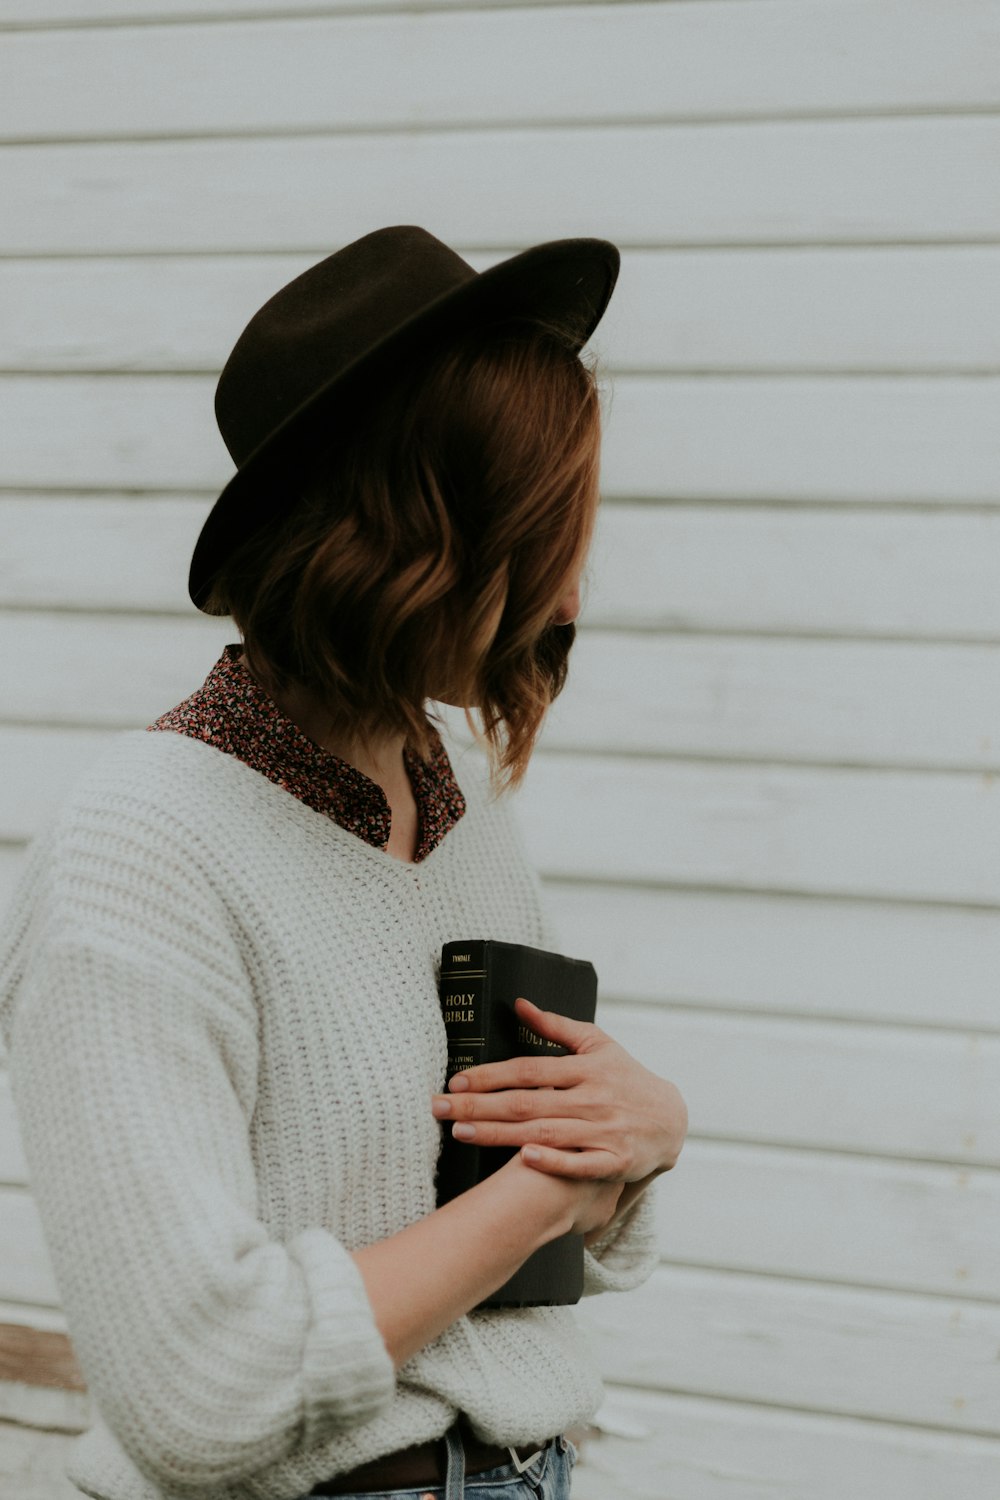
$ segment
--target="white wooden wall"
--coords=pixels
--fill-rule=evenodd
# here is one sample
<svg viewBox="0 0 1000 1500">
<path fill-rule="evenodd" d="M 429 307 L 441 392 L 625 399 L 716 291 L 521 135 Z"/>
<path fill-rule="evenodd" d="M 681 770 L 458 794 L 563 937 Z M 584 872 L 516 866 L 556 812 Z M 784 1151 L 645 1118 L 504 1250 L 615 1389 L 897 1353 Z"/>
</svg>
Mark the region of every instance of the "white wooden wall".
<svg viewBox="0 0 1000 1500">
<path fill-rule="evenodd" d="M 611 1394 L 576 1481 L 580 1500 L 896 1500 L 996 1500 L 1000 1471 L 1000 381 L 1000 0 L 648 0 L 644 3 L 278 3 L 274 0 L 0 0 L 0 757 L 0 877 L 8 890 L 42 811 L 114 730 L 142 725 L 200 684 L 234 627 L 196 614 L 184 587 L 193 538 L 230 466 L 211 416 L 214 379 L 238 331 L 263 299 L 311 261 L 383 223 L 422 223 L 481 269 L 541 239 L 594 233 L 622 247 L 621 281 L 596 339 L 608 386 L 602 518 L 584 630 L 520 806 L 570 951 L 592 954 L 603 980 L 605 1025 L 682 1087 L 691 1128 L 678 1168 L 658 1185 L 664 1263 L 645 1290 L 585 1306 Z M 4 1080 L 0 1076 L 0 1321 L 62 1328 Z M 0 1475 L 19 1473 L 18 1500 L 54 1498 L 64 1438 L 31 1445 L 29 1423 L 80 1427 L 85 1399 L 1 1382 Z"/>
</svg>

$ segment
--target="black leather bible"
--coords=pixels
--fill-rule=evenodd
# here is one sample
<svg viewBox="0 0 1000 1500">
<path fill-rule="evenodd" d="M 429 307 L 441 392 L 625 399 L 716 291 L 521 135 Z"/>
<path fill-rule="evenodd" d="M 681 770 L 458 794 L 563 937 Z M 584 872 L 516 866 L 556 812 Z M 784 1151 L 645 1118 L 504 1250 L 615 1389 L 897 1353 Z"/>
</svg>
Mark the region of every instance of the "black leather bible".
<svg viewBox="0 0 1000 1500">
<path fill-rule="evenodd" d="M 598 979 L 592 963 L 525 945 L 482 939 L 449 942 L 443 946 L 439 990 L 448 1044 L 447 1079 L 466 1068 L 523 1055 L 565 1055 L 568 1049 L 540 1037 L 522 1024 L 513 1006 L 516 999 L 522 996 L 541 1008 L 587 1022 L 595 1021 Z M 583 1285 L 583 1236 L 572 1232 L 547 1243 L 531 1255 L 507 1282 L 478 1306 L 499 1307 L 572 1304 L 580 1301 Z M 483 1147 L 453 1139 L 449 1121 L 443 1125 L 437 1180 L 437 1201 L 439 1206 L 477 1184 L 517 1153 L 514 1147 Z"/>
</svg>

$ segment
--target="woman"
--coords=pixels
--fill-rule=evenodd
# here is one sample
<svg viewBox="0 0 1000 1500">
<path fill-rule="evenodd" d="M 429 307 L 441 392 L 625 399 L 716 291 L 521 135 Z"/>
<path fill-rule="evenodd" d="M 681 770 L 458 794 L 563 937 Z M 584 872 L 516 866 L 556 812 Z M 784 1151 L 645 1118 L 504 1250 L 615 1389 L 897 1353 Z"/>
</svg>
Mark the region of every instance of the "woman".
<svg viewBox="0 0 1000 1500">
<path fill-rule="evenodd" d="M 215 410 L 239 470 L 206 519 L 192 558 L 188 591 L 206 614 L 231 614 L 240 632 L 199 689 L 144 730 L 119 734 L 37 838 L 0 947 L 0 1013 L 29 1171 L 75 1350 L 94 1400 L 94 1427 L 78 1441 L 68 1474 L 85 1493 L 107 1500 L 287 1500 L 308 1494 L 461 1496 L 467 1475 L 478 1497 L 567 1496 L 574 1453 L 564 1431 L 593 1413 L 602 1393 L 568 1308 L 476 1309 L 538 1246 L 569 1230 L 585 1236 L 585 1293 L 635 1287 L 657 1261 L 648 1183 L 676 1162 L 688 1123 L 682 1097 L 594 1027 L 562 1020 L 519 1001 L 523 1020 L 569 1055 L 471 1070 L 444 1092 L 446 1045 L 436 990 L 442 943 L 483 935 L 554 948 L 533 876 L 499 790 L 521 780 L 545 710 L 563 684 L 598 496 L 599 408 L 594 372 L 578 356 L 614 288 L 619 255 L 605 240 L 566 240 L 535 247 L 480 275 L 424 229 L 396 225 L 355 241 L 287 285 L 251 319 L 220 377 Z M 486 1181 L 437 1210 L 434 1178 L 442 1127 L 522 1150 Z M 457 774 L 426 708 L 436 700 L 478 712 L 494 785 L 484 786 L 469 756 Z"/>
</svg>

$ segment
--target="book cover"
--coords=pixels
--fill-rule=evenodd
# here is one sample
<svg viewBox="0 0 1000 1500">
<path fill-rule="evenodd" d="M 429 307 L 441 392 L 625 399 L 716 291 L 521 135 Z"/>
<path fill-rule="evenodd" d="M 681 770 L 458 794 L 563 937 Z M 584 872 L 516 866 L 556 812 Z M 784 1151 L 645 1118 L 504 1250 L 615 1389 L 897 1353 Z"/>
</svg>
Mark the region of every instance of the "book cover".
<svg viewBox="0 0 1000 1500">
<path fill-rule="evenodd" d="M 489 939 L 471 939 L 446 943 L 441 951 L 440 998 L 448 1042 L 447 1082 L 454 1073 L 488 1062 L 503 1061 L 518 1055 L 565 1055 L 568 1049 L 542 1038 L 521 1023 L 513 1004 L 522 995 L 541 1008 L 591 1023 L 596 1016 L 597 977 L 592 963 L 525 945 Z M 489 1307 L 571 1304 L 580 1301 L 583 1284 L 583 1236 L 571 1233 L 553 1240 L 532 1254 L 508 1281 L 478 1306 Z M 449 1127 L 443 1129 L 437 1181 L 437 1200 L 440 1205 L 477 1184 L 517 1153 L 517 1147 L 482 1147 L 454 1140 Z"/>
</svg>

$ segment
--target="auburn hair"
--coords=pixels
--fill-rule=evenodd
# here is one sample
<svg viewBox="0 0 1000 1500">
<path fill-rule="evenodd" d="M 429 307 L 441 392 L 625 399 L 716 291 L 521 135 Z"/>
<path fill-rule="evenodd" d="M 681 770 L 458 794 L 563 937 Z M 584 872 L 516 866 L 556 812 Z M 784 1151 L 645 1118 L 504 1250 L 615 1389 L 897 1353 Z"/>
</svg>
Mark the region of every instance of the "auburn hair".
<svg viewBox="0 0 1000 1500">
<path fill-rule="evenodd" d="M 377 734 L 400 731 L 424 759 L 431 753 L 428 701 L 462 705 L 472 732 L 485 743 L 495 789 L 521 781 L 547 709 L 564 685 L 575 627 L 552 619 L 585 564 L 598 505 L 601 420 L 596 358 L 575 353 L 556 326 L 535 320 L 450 337 L 404 378 L 390 379 L 363 401 L 335 411 L 336 430 L 322 436 L 282 515 L 253 531 L 217 572 L 205 611 L 232 616 L 240 632 L 247 666 L 264 688 L 276 693 L 295 683 L 313 692 L 329 711 L 330 726 L 369 746 Z"/>
</svg>

